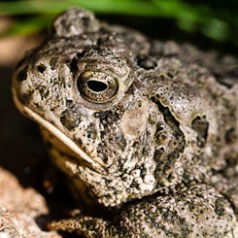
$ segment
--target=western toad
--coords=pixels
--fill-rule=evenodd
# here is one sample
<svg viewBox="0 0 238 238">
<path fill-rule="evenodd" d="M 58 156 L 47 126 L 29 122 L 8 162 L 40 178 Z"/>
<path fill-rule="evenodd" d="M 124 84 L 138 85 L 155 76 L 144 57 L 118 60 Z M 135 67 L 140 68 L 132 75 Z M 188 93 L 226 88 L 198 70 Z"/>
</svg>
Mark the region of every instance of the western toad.
<svg viewBox="0 0 238 238">
<path fill-rule="evenodd" d="M 19 110 L 39 124 L 53 163 L 66 174 L 75 198 L 89 206 L 103 207 L 111 213 L 109 217 L 80 214 L 72 218 L 52 223 L 51 228 L 70 231 L 75 230 L 86 237 L 238 237 L 237 211 L 238 212 L 238 170 L 237 122 L 238 88 L 237 71 L 238 61 L 231 57 L 219 58 L 216 53 L 200 51 L 188 44 L 179 45 L 174 42 L 162 42 L 148 38 L 133 30 L 100 22 L 89 12 L 80 9 L 72 8 L 61 15 L 54 21 L 52 33 L 46 41 L 37 48 L 28 53 L 16 68 L 13 81 L 13 90 L 14 100 Z"/>
</svg>

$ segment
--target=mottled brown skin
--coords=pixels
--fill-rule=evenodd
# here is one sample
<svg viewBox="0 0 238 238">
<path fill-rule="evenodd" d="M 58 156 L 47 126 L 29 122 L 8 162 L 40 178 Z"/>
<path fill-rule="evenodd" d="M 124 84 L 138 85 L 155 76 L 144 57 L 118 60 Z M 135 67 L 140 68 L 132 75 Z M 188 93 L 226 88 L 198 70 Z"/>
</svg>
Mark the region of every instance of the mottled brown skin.
<svg viewBox="0 0 238 238">
<path fill-rule="evenodd" d="M 179 45 L 173 42 L 161 42 L 147 38 L 139 33 L 125 28 L 100 23 L 91 13 L 78 9 L 70 9 L 55 20 L 52 33 L 48 39 L 36 49 L 30 52 L 18 65 L 14 76 L 13 89 L 15 102 L 23 113 L 37 121 L 42 129 L 42 133 L 49 146 L 49 152 L 55 165 L 67 175 L 75 198 L 91 206 L 98 206 L 109 210 L 110 218 L 87 216 L 82 213 L 78 216 L 50 224 L 51 229 L 75 231 L 87 237 L 238 237 L 237 211 L 238 205 L 238 175 L 237 110 L 238 99 L 237 60 L 231 57 L 220 58 L 214 53 L 204 53 L 187 44 Z"/>
</svg>

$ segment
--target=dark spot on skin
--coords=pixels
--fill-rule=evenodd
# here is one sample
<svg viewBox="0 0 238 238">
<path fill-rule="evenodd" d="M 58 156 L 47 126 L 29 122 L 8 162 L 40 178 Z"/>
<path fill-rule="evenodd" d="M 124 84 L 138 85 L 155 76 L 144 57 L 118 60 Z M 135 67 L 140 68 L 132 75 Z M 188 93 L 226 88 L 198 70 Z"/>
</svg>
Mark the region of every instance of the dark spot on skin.
<svg viewBox="0 0 238 238">
<path fill-rule="evenodd" d="M 72 60 L 69 65 L 70 71 L 73 73 L 77 72 L 78 68 L 77 64 L 78 62 L 79 61 L 75 58 L 73 59 Z"/>
<path fill-rule="evenodd" d="M 77 53 L 76 58 L 80 60 L 81 58 L 85 56 L 85 55 L 88 51 L 88 49 L 82 50 L 81 48 L 81 51 Z"/>
<path fill-rule="evenodd" d="M 165 132 L 159 132 L 155 134 L 155 139 L 157 144 L 159 145 L 164 144 L 162 143 L 166 140 L 167 136 Z"/>
<path fill-rule="evenodd" d="M 103 40 L 100 36 L 97 40 L 97 43 L 96 43 L 99 47 L 103 42 Z"/>
<path fill-rule="evenodd" d="M 127 141 L 123 135 L 121 134 L 122 135 L 117 136 L 119 135 L 115 136 L 115 139 L 119 148 L 122 150 L 124 150 L 127 144 Z"/>
<path fill-rule="evenodd" d="M 155 150 L 153 159 L 157 162 L 159 162 L 162 158 L 162 161 L 165 156 L 165 151 L 163 147 L 162 148 Z"/>
<path fill-rule="evenodd" d="M 168 72 L 167 75 L 170 79 L 173 79 L 174 78 L 174 74 L 172 72 Z"/>
<path fill-rule="evenodd" d="M 31 99 L 32 95 L 33 92 L 29 92 L 28 94 L 22 94 L 20 99 L 22 103 L 25 103 L 23 104 L 27 105 Z"/>
<path fill-rule="evenodd" d="M 69 108 L 73 108 L 75 104 L 74 104 L 73 100 L 67 99 L 66 100 L 66 107 Z"/>
<path fill-rule="evenodd" d="M 99 154 L 104 163 L 107 163 L 108 161 L 108 156 L 105 152 L 104 144 L 103 143 L 99 143 L 101 144 L 98 144 L 97 149 L 98 156 Z"/>
<path fill-rule="evenodd" d="M 156 133 L 157 133 L 163 130 L 164 129 L 161 123 L 157 123 L 156 128 Z"/>
<path fill-rule="evenodd" d="M 229 89 L 233 87 L 236 84 L 238 76 L 238 68 L 237 66 L 233 66 L 228 69 L 225 70 L 225 72 L 219 72 L 214 74 L 215 78 L 216 78 L 217 82 L 226 87 Z"/>
<path fill-rule="evenodd" d="M 21 82 L 25 80 L 26 80 L 27 76 L 27 71 L 28 67 L 27 66 L 25 67 L 19 71 L 18 75 L 17 76 L 18 81 Z"/>
<path fill-rule="evenodd" d="M 100 118 L 100 113 L 99 112 L 95 112 L 94 115 L 95 118 Z"/>
<path fill-rule="evenodd" d="M 208 132 L 209 124 L 207 121 L 205 116 L 196 116 L 193 120 L 191 125 L 192 129 L 196 131 L 198 135 L 197 138 L 198 142 L 198 146 L 200 147 L 204 147 L 207 137 Z"/>
<path fill-rule="evenodd" d="M 138 189 L 139 187 L 139 185 L 133 180 L 130 186 L 131 188 L 135 188 Z"/>
<path fill-rule="evenodd" d="M 227 78 L 224 78 L 224 76 L 220 74 L 214 74 L 215 77 L 217 82 L 222 85 L 228 88 L 228 89 L 232 88 L 233 84 L 234 84 L 231 79 Z"/>
<path fill-rule="evenodd" d="M 227 130 L 225 134 L 225 140 L 227 144 L 229 144 L 233 143 L 237 141 L 237 134 L 235 128 L 231 128 Z"/>
<path fill-rule="evenodd" d="M 224 208 L 225 199 L 223 198 L 217 198 L 215 202 L 215 213 L 219 216 L 224 216 L 225 214 L 225 206 Z"/>
<path fill-rule="evenodd" d="M 166 157 L 163 161 L 163 159 L 161 159 L 163 156 L 158 160 L 157 159 L 157 163 L 154 173 L 154 175 L 157 180 L 157 185 L 156 185 L 158 188 L 162 186 L 164 186 L 163 183 L 160 178 L 163 177 L 165 178 L 165 173 L 164 171 L 168 168 L 168 164 L 170 163 L 166 162 Z"/>
<path fill-rule="evenodd" d="M 140 109 L 143 105 L 143 104 L 141 100 L 139 100 L 137 101 L 137 105 Z"/>
<path fill-rule="evenodd" d="M 78 126 L 81 121 L 81 115 L 75 106 L 74 108 L 70 109 L 66 109 L 61 115 L 60 120 L 61 122 L 67 129 L 72 130 Z"/>
<path fill-rule="evenodd" d="M 76 141 L 78 145 L 82 145 L 83 144 L 81 139 L 79 138 L 77 138 Z"/>
<path fill-rule="evenodd" d="M 99 118 L 100 120 L 100 122 L 105 128 L 119 120 L 120 118 L 118 113 L 110 110 L 106 111 L 98 112 L 94 113 L 95 118 Z"/>
<path fill-rule="evenodd" d="M 137 60 L 137 64 L 141 67 L 147 70 L 153 69 L 157 66 L 157 62 L 153 58 L 145 56 L 139 56 Z"/>
<path fill-rule="evenodd" d="M 58 59 L 56 58 L 52 58 L 50 61 L 50 65 L 52 70 L 55 70 L 56 68 Z"/>
<path fill-rule="evenodd" d="M 41 64 L 37 66 L 37 70 L 41 73 L 44 73 L 45 69 L 46 71 L 46 66 L 43 64 Z"/>
<path fill-rule="evenodd" d="M 140 169 L 140 177 L 144 178 L 146 176 L 147 172 L 147 171 L 144 165 L 141 165 L 139 169 Z"/>
<path fill-rule="evenodd" d="M 107 163 L 108 161 L 108 156 L 105 154 L 104 153 L 102 159 L 104 163 Z"/>
<path fill-rule="evenodd" d="M 92 20 L 88 17 L 85 16 L 81 18 L 82 21 L 85 28 L 88 28 L 89 24 L 90 26 L 91 21 Z"/>
<path fill-rule="evenodd" d="M 91 139 L 95 139 L 97 134 L 95 126 L 93 123 L 90 123 L 86 130 L 87 134 L 87 138 Z"/>
<path fill-rule="evenodd" d="M 48 97 L 49 95 L 49 91 L 48 87 L 43 86 L 39 86 L 38 88 L 37 86 L 37 91 L 38 89 L 42 99 L 44 99 Z"/>
<path fill-rule="evenodd" d="M 104 147 L 102 143 L 99 143 L 97 147 L 97 152 L 98 154 L 102 154 L 103 153 L 103 149 Z"/>
</svg>

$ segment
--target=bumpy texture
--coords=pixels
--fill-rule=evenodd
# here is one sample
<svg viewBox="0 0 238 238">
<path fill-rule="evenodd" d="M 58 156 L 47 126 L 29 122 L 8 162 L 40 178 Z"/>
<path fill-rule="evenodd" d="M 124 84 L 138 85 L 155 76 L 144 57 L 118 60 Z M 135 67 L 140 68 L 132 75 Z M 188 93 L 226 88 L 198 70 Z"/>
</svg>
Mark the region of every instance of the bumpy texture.
<svg viewBox="0 0 238 238">
<path fill-rule="evenodd" d="M 108 211 L 108 215 L 98 218 L 81 214 L 76 217 L 51 224 L 51 228 L 70 231 L 74 230 L 87 237 L 238 237 L 237 211 L 238 207 L 238 163 L 237 122 L 238 88 L 237 71 L 238 61 L 231 57 L 220 58 L 213 52 L 204 53 L 187 44 L 179 45 L 173 42 L 161 42 L 147 38 L 141 34 L 132 30 L 99 22 L 91 13 L 78 9 L 70 9 L 55 20 L 51 36 L 40 46 L 31 52 L 18 64 L 14 77 L 13 88 L 14 100 L 21 111 L 39 123 L 48 146 L 53 163 L 67 175 L 71 189 L 76 199 L 89 205 L 101 207 Z"/>
</svg>

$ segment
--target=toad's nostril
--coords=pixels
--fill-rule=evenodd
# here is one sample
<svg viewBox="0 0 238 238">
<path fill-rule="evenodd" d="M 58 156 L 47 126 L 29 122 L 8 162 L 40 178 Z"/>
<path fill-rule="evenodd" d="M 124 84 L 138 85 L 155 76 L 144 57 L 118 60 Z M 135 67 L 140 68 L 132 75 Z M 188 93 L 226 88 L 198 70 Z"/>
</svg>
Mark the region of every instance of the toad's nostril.
<svg viewBox="0 0 238 238">
<path fill-rule="evenodd" d="M 107 89 L 108 87 L 109 86 L 105 83 L 100 81 L 94 80 L 89 80 L 87 83 L 88 88 L 93 91 L 96 92 L 101 92 Z"/>
<path fill-rule="evenodd" d="M 27 79 L 27 72 L 28 68 L 26 67 L 24 67 L 24 68 L 20 70 L 17 76 L 17 80 L 20 82 L 21 82 Z"/>
<path fill-rule="evenodd" d="M 46 71 L 46 66 L 43 64 L 41 64 L 37 66 L 37 70 L 41 73 L 44 73 L 45 69 Z"/>
</svg>

